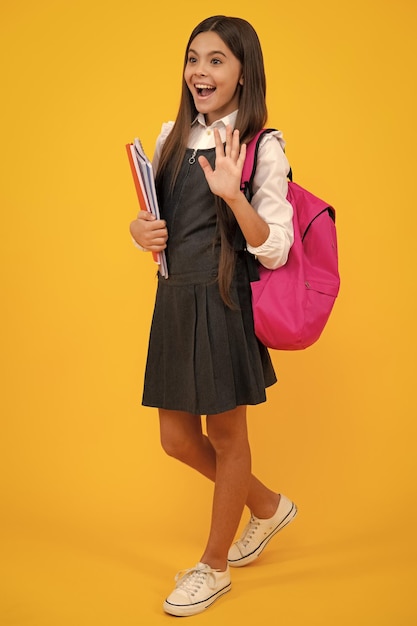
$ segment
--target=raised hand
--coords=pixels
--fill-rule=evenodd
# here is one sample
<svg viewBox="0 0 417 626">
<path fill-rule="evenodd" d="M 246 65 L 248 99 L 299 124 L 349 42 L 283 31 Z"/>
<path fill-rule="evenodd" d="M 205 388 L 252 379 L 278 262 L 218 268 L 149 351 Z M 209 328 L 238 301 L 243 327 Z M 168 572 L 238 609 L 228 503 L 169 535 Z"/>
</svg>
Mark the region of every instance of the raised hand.
<svg viewBox="0 0 417 626">
<path fill-rule="evenodd" d="M 203 170 L 208 184 L 212 193 L 221 197 L 228 203 L 237 199 L 241 193 L 240 190 L 241 176 L 246 154 L 246 144 L 240 144 L 239 133 L 237 129 L 233 131 L 229 124 L 226 128 L 226 142 L 224 147 L 218 129 L 214 129 L 215 144 L 216 152 L 215 169 L 212 168 L 206 157 L 202 156 L 198 158 L 199 163 Z"/>
</svg>

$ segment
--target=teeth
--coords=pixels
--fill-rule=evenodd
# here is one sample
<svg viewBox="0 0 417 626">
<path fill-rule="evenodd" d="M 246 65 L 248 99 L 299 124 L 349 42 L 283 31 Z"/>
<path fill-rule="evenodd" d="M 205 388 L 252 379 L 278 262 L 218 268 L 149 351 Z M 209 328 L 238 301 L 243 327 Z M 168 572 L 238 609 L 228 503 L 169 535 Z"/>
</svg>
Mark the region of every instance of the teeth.
<svg viewBox="0 0 417 626">
<path fill-rule="evenodd" d="M 195 84 L 195 88 L 200 89 L 214 89 L 214 87 L 210 85 L 204 84 Z"/>
</svg>

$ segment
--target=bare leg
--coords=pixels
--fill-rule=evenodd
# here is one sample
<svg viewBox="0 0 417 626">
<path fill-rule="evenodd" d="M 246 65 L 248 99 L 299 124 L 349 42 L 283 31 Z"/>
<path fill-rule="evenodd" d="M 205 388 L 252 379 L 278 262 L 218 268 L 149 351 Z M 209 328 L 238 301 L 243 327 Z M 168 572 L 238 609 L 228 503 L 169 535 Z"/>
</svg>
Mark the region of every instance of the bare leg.
<svg viewBox="0 0 417 626">
<path fill-rule="evenodd" d="M 159 410 L 161 433 L 161 442 L 164 449 L 168 454 L 188 465 L 214 482 L 216 477 L 216 453 L 208 437 L 203 434 L 200 416 L 178 411 Z M 252 513 L 259 518 L 270 518 L 275 512 L 279 502 L 279 495 L 267 487 L 252 474 L 249 483 L 249 489 L 246 504 Z"/>
<path fill-rule="evenodd" d="M 225 562 L 224 546 L 230 547 L 245 503 L 256 516 L 262 518 L 269 518 L 275 513 L 279 500 L 279 495 L 269 489 L 254 476 L 250 474 L 250 451 L 247 438 L 246 417 L 246 407 L 238 407 L 235 411 L 207 417 L 208 437 L 203 434 L 200 417 L 185 412 L 160 410 L 161 443 L 167 453 L 195 469 L 216 483 L 213 505 L 213 522 L 208 545 L 206 551 L 208 559 Z M 221 525 L 224 518 L 229 518 L 231 524 L 227 528 Z M 230 495 L 237 489 L 236 501 L 231 504 Z M 223 477 L 228 476 L 231 471 L 233 476 L 228 482 Z M 224 539 L 222 547 L 218 541 L 220 534 Z M 228 508 L 223 510 L 225 500 Z M 212 567 L 221 568 L 209 562 Z M 214 550 L 213 545 L 220 546 Z M 239 468 L 234 472 L 233 467 Z M 241 501 L 245 491 L 243 503 Z M 214 555 L 217 549 L 218 555 Z"/>
<path fill-rule="evenodd" d="M 247 433 L 246 414 L 246 406 L 240 406 L 233 410 L 222 414 L 207 417 L 207 426 L 208 438 L 216 453 L 216 472 L 210 532 L 206 548 L 202 556 L 201 561 L 217 569 L 225 570 L 227 566 L 227 559 L 228 551 L 235 535 L 248 494 L 251 471 L 251 456 Z"/>
</svg>

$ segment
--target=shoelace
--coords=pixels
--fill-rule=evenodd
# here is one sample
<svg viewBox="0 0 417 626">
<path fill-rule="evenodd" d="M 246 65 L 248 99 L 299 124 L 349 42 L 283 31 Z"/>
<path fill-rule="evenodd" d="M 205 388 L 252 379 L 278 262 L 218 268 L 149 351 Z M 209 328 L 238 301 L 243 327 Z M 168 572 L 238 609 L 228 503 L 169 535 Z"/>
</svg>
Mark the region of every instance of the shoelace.
<svg viewBox="0 0 417 626">
<path fill-rule="evenodd" d="M 207 566 L 202 570 L 198 566 L 178 572 L 175 578 L 176 583 L 176 588 L 184 590 L 192 596 L 194 596 L 205 582 L 210 589 L 214 589 L 216 582 L 215 573 L 219 570 L 214 570 Z"/>
<path fill-rule="evenodd" d="M 249 522 L 245 528 L 242 537 L 238 543 L 242 544 L 245 548 L 249 544 L 260 525 L 260 521 L 256 517 L 252 515 Z"/>
</svg>

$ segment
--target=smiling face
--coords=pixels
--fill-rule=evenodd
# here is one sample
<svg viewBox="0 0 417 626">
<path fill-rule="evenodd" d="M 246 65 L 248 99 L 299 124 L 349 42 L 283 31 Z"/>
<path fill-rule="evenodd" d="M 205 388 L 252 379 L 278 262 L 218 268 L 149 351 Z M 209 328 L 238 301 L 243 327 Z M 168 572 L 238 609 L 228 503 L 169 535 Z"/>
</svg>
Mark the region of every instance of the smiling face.
<svg viewBox="0 0 417 626">
<path fill-rule="evenodd" d="M 197 111 L 205 115 L 207 125 L 215 121 L 236 110 L 239 105 L 240 87 L 243 83 L 242 68 L 241 64 L 221 38 L 215 32 L 210 31 L 201 33 L 194 38 L 189 47 L 187 60 L 184 72 L 184 79 L 192 95 Z"/>
</svg>

